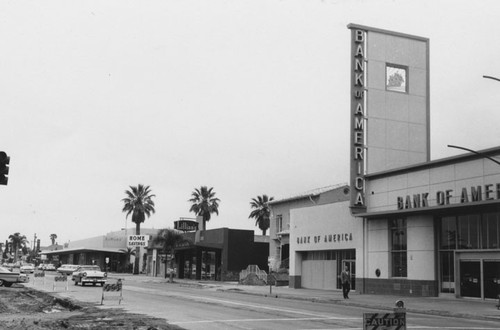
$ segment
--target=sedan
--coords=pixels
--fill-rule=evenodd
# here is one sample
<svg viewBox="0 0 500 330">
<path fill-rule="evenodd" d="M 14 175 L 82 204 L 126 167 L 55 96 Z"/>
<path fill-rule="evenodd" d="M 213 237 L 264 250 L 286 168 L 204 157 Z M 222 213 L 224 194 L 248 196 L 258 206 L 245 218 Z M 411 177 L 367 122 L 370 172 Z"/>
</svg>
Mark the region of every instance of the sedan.
<svg viewBox="0 0 500 330">
<path fill-rule="evenodd" d="M 56 267 L 52 264 L 46 264 L 44 268 L 44 270 L 49 271 L 55 271 L 56 269 Z"/>
<path fill-rule="evenodd" d="M 32 264 L 24 264 L 24 265 L 20 267 L 20 272 L 23 273 L 34 273 L 35 269 L 34 265 Z"/>
<path fill-rule="evenodd" d="M 85 266 L 81 266 L 74 271 L 72 275 L 72 279 L 77 286 L 79 282 L 83 286 L 88 283 L 95 286 L 98 282 L 102 286 L 104 286 L 107 277 L 106 273 L 101 271 L 99 266 L 95 265 L 87 265 Z"/>
<path fill-rule="evenodd" d="M 13 272 L 6 268 L 0 266 L 0 286 L 4 286 L 9 287 L 13 285 L 11 284 L 18 283 L 25 283 L 29 281 L 29 277 L 25 274 L 22 274 Z"/>
</svg>

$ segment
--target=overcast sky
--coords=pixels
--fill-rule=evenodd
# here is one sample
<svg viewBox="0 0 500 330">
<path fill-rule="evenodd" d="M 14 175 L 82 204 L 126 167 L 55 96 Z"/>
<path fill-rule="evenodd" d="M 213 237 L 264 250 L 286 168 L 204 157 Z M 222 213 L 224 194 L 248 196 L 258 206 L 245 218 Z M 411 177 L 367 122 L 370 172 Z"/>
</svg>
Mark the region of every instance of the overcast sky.
<svg viewBox="0 0 500 330">
<path fill-rule="evenodd" d="M 227 227 L 259 231 L 252 219 L 248 219 L 250 199 L 263 194 L 283 198 L 313 189 L 349 181 L 349 146 L 350 22 L 430 38 L 431 116 L 431 157 L 436 159 L 463 153 L 445 146 L 453 144 L 479 150 L 500 145 L 500 82 L 482 78 L 483 74 L 500 77 L 499 1 L 484 1 L 280 0 L 72 1 L 0 1 L 0 149 L 11 156 L 8 186 L 0 186 L 0 243 L 17 231 L 32 241 L 35 232 L 45 246 L 50 244 L 49 235 L 55 233 L 61 243 L 102 235 L 125 227 L 122 198 L 130 185 L 145 184 L 155 193 L 156 213 L 141 226 L 159 228 L 171 227 L 179 217 L 191 217 L 188 200 L 193 189 L 202 185 L 213 187 L 220 201 L 220 213 L 207 224 L 208 229 Z"/>
</svg>

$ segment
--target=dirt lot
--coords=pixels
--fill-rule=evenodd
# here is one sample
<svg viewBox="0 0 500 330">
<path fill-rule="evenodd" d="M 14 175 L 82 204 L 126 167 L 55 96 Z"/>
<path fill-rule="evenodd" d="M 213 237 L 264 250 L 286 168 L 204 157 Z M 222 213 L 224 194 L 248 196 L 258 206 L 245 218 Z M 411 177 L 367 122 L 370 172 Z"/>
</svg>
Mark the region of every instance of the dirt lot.
<svg viewBox="0 0 500 330">
<path fill-rule="evenodd" d="M 129 329 L 145 330 L 182 329 L 176 326 L 168 325 L 165 320 L 153 318 L 149 316 L 127 313 L 118 308 L 110 309 L 102 309 L 97 306 L 60 298 L 52 294 L 38 291 L 19 285 L 14 285 L 10 288 L 0 287 L 0 329 L 27 329 L 31 330 L 40 329 Z"/>
</svg>

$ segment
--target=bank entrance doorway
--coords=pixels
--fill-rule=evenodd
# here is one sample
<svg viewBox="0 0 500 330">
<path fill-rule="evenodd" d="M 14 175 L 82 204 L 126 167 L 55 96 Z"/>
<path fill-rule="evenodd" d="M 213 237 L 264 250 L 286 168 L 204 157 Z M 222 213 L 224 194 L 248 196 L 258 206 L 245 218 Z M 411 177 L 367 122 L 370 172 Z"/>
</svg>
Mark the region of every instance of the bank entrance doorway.
<svg viewBox="0 0 500 330">
<path fill-rule="evenodd" d="M 459 295 L 462 297 L 467 297 L 485 299 L 497 299 L 498 295 L 500 295 L 500 260 L 478 259 L 472 259 L 460 258 L 459 263 L 459 274 L 460 278 L 459 287 Z"/>
</svg>

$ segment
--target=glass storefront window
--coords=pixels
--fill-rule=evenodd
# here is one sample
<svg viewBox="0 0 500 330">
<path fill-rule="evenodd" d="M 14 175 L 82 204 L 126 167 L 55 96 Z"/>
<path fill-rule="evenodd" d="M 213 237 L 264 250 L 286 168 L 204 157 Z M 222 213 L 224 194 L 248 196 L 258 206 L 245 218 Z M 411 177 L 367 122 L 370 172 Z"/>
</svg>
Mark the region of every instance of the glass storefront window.
<svg viewBox="0 0 500 330">
<path fill-rule="evenodd" d="M 441 219 L 441 224 L 440 247 L 441 250 L 452 250 L 456 249 L 457 234 L 456 217 L 445 217 Z"/>
<path fill-rule="evenodd" d="M 482 249 L 498 249 L 500 245 L 500 223 L 499 218 L 500 214 L 496 213 L 486 213 L 483 217 L 481 224 L 482 244 Z"/>
<path fill-rule="evenodd" d="M 454 293 L 458 287 L 460 296 L 469 297 L 495 298 L 497 290 L 500 290 L 500 262 L 496 260 L 487 261 L 475 260 L 460 260 L 458 269 L 456 269 L 455 249 L 459 254 L 461 250 L 480 249 L 486 250 L 491 249 L 496 250 L 500 249 L 500 212 L 491 212 L 487 213 L 444 217 L 440 219 L 439 246 L 439 268 L 441 293 Z"/>
<path fill-rule="evenodd" d="M 391 259 L 392 277 L 407 277 L 407 230 L 406 219 L 390 219 L 389 223 L 391 234 Z"/>
<path fill-rule="evenodd" d="M 458 219 L 459 235 L 458 237 L 459 249 L 479 249 L 480 246 L 479 241 L 479 237 L 480 229 L 479 231 L 480 221 L 480 215 L 476 214 L 474 215 L 469 215 L 459 216 Z"/>
</svg>

